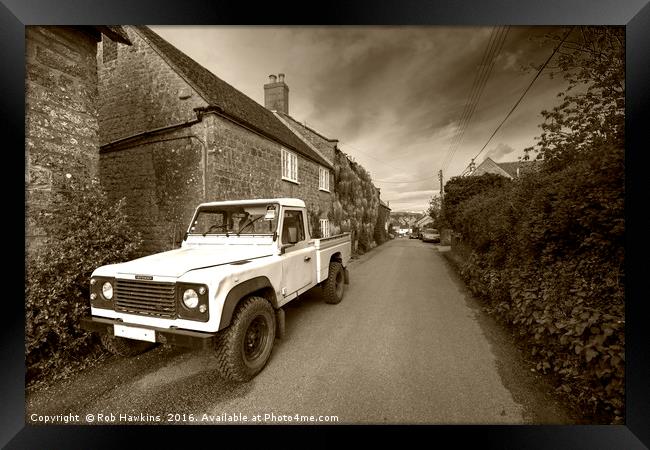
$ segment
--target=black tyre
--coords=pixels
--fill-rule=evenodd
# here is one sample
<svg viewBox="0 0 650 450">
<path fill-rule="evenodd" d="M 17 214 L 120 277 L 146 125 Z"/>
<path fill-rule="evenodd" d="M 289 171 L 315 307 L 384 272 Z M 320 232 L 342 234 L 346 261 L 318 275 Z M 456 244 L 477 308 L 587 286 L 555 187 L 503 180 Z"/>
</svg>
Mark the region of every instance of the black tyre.
<svg viewBox="0 0 650 450">
<path fill-rule="evenodd" d="M 344 290 L 344 283 L 345 279 L 343 266 L 340 262 L 332 261 L 329 266 L 329 275 L 323 287 L 323 293 L 325 302 L 329 304 L 339 304 L 343 298 Z"/>
<path fill-rule="evenodd" d="M 129 339 L 114 336 L 107 333 L 102 333 L 100 339 L 104 348 L 111 353 L 118 356 L 127 357 L 135 356 L 143 353 L 151 349 L 157 345 L 154 343 Z"/>
<path fill-rule="evenodd" d="M 218 361 L 218 369 L 222 377 L 228 380 L 242 382 L 249 381 L 263 369 L 268 361 L 273 347 L 276 328 L 275 313 L 270 303 L 262 297 L 252 296 L 244 300 L 239 304 L 229 327 L 219 333 L 215 350 Z"/>
</svg>

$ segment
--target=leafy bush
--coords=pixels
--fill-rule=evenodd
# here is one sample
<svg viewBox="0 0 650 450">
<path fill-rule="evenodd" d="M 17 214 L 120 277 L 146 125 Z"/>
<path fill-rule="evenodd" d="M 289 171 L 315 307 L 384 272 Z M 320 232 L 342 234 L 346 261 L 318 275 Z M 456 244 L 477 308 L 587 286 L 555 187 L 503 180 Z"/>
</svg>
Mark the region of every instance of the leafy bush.
<svg viewBox="0 0 650 450">
<path fill-rule="evenodd" d="M 511 324 L 527 345 L 539 371 L 556 374 L 560 389 L 575 399 L 584 409 L 612 422 L 622 422 L 624 407 L 624 186 L 624 49 L 624 28 L 581 27 L 565 40 L 570 45 L 558 52 L 557 68 L 569 83 L 569 89 L 559 94 L 563 101 L 550 111 L 543 111 L 542 134 L 536 147 L 527 150 L 527 156 L 536 151 L 540 170 L 511 182 L 483 176 L 449 180 L 442 210 L 444 220 L 461 235 L 462 246 L 470 250 L 461 271 L 470 289 L 488 303 L 488 310 Z"/>
<path fill-rule="evenodd" d="M 474 195 L 457 206 L 456 225 L 471 253 L 461 271 L 471 291 L 485 299 L 490 311 L 512 325 L 527 344 L 539 371 L 557 374 L 562 389 L 591 411 L 606 415 L 612 421 L 621 420 L 624 403 L 624 203 L 623 150 L 601 145 L 560 171 L 543 171 L 506 185 Z"/>
<path fill-rule="evenodd" d="M 27 263 L 25 292 L 26 330 L 26 363 L 28 383 L 44 376 L 52 376 L 54 371 L 61 369 L 72 360 L 78 359 L 93 348 L 93 337 L 79 328 L 79 322 L 82 317 L 90 314 L 89 295 L 89 279 L 93 270 L 102 265 L 128 260 L 136 254 L 141 243 L 140 237 L 131 230 L 127 223 L 122 201 L 112 205 L 95 182 L 85 186 L 72 184 L 58 194 L 54 209 L 46 219 L 48 242 L 37 254 L 28 257 Z"/>
<path fill-rule="evenodd" d="M 447 227 L 458 230 L 462 224 L 462 220 L 459 216 L 459 209 L 464 202 L 483 192 L 490 191 L 494 188 L 503 186 L 511 181 L 500 175 L 487 173 L 480 176 L 464 177 L 452 177 L 445 185 L 445 194 L 438 226 L 440 228 Z"/>
<path fill-rule="evenodd" d="M 329 219 L 343 230 L 351 232 L 353 241 L 358 240 L 357 252 L 361 253 L 370 249 L 373 236 L 373 231 L 379 215 L 379 196 L 369 174 L 363 167 L 352 160 L 345 154 L 337 149 L 335 156 L 334 164 L 335 186 L 332 198 L 332 207 L 329 214 Z"/>
</svg>

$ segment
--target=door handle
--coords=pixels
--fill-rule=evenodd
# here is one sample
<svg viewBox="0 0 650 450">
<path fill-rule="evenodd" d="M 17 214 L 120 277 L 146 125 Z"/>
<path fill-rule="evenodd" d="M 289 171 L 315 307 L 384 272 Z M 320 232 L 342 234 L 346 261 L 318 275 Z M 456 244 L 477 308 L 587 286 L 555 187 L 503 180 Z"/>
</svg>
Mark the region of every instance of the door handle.
<svg viewBox="0 0 650 450">
<path fill-rule="evenodd" d="M 305 256 L 304 259 L 305 262 L 309 262 L 311 259 L 311 257 L 309 256 Z"/>
</svg>

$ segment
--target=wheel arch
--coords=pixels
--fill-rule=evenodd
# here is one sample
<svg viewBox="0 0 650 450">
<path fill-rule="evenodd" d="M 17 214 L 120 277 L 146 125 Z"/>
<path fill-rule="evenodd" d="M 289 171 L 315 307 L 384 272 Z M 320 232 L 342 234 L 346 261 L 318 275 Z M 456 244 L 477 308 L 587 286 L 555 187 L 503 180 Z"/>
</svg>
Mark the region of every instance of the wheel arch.
<svg viewBox="0 0 650 450">
<path fill-rule="evenodd" d="M 342 255 L 341 252 L 337 252 L 333 254 L 332 255 L 330 258 L 330 263 L 335 261 L 336 262 L 343 263 Z"/>
<path fill-rule="evenodd" d="M 219 327 L 219 331 L 230 325 L 235 310 L 240 301 L 251 295 L 257 295 L 267 299 L 274 309 L 279 308 L 278 304 L 276 294 L 270 281 L 266 276 L 260 276 L 245 281 L 233 287 L 228 293 L 223 305 Z"/>
</svg>

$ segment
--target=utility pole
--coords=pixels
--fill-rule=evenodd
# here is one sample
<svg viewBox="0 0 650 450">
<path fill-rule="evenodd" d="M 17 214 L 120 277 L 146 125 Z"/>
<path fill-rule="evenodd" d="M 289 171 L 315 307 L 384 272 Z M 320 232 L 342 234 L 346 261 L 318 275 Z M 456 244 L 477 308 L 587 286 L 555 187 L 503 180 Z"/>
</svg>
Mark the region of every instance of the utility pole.
<svg viewBox="0 0 650 450">
<path fill-rule="evenodd" d="M 442 170 L 443 169 L 439 170 L 438 174 L 440 182 L 440 197 L 442 201 L 444 195 L 443 186 L 443 174 Z"/>
<path fill-rule="evenodd" d="M 469 168 L 469 175 L 470 175 L 474 172 L 475 168 L 475 165 L 474 158 L 473 158 L 470 163 Z"/>
</svg>

